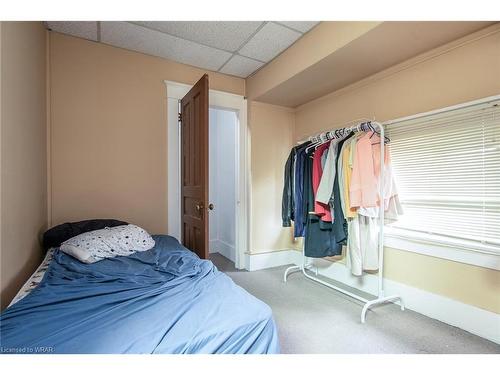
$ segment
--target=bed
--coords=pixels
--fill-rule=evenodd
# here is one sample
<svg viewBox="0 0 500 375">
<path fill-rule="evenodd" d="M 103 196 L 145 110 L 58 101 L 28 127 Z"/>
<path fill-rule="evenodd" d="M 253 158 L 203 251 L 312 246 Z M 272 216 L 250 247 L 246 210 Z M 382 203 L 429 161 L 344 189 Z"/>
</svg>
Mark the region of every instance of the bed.
<svg viewBox="0 0 500 375">
<path fill-rule="evenodd" d="M 103 260 L 92 264 L 85 264 L 56 249 L 50 250 L 41 266 L 0 316 L 1 338 L 0 353 L 242 353 L 271 354 L 280 352 L 277 331 L 270 308 L 238 286 L 226 275 L 218 270 L 210 261 L 201 260 L 171 236 L 153 236 L 156 245 L 150 250 Z"/>
</svg>

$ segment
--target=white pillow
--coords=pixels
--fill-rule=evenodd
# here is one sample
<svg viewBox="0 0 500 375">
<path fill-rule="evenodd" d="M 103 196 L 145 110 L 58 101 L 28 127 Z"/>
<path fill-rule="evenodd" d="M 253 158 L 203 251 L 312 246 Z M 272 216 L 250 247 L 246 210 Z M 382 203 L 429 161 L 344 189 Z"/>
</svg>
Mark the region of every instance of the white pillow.
<svg viewBox="0 0 500 375">
<path fill-rule="evenodd" d="M 135 252 L 148 250 L 154 247 L 155 242 L 151 236 L 143 229 L 137 226 L 129 224 L 87 232 L 71 238 L 61 244 L 60 250 L 67 254 L 72 256 L 84 263 L 93 263 L 107 258 L 111 258 L 117 256 L 127 256 Z"/>
</svg>

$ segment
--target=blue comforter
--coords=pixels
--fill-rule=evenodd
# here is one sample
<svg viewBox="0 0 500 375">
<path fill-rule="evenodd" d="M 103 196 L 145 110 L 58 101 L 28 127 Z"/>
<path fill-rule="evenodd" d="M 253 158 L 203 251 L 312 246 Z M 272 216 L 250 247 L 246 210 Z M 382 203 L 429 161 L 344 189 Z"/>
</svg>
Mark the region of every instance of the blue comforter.
<svg viewBox="0 0 500 375">
<path fill-rule="evenodd" d="M 92 264 L 85 264 L 57 250 L 41 284 L 27 296 L 4 311 L 0 316 L 0 352 L 7 353 L 279 353 L 279 346 L 276 328 L 270 308 L 238 286 L 226 275 L 218 271 L 210 261 L 201 260 L 171 236 L 154 236 L 156 244 L 153 249 L 128 256 L 108 259 Z"/>
</svg>

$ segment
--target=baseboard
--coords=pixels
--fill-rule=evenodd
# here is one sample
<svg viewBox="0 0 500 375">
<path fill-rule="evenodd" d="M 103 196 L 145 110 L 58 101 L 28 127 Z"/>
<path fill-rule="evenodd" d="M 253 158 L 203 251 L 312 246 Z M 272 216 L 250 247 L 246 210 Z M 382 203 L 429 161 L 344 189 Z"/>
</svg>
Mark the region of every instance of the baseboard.
<svg viewBox="0 0 500 375">
<path fill-rule="evenodd" d="M 384 283 L 386 295 L 398 295 L 402 297 L 407 308 L 432 318 L 457 327 L 494 342 L 500 344 L 500 315 L 450 298 L 394 281 L 385 278 Z M 318 266 L 319 274 L 370 294 L 376 295 L 378 287 L 378 280 L 376 275 L 366 274 L 362 277 L 354 277 L 343 264 L 317 259 L 313 264 Z M 283 250 L 279 251 L 248 255 L 248 270 L 252 271 L 291 264 L 302 265 L 302 253 L 295 250 Z M 369 324 L 369 312 L 366 323 Z"/>
<path fill-rule="evenodd" d="M 246 254 L 247 260 L 246 264 L 249 271 L 255 271 L 268 268 L 276 267 L 293 263 L 298 265 L 301 260 L 301 252 L 294 250 L 282 250 L 278 251 L 266 252 L 261 253 L 251 254 Z"/>
<path fill-rule="evenodd" d="M 214 239 L 210 239 L 209 242 L 209 253 L 218 253 L 218 250 L 216 250 L 217 246 L 216 245 L 218 242 L 218 240 Z"/>
<path fill-rule="evenodd" d="M 213 239 L 215 240 L 210 240 L 210 253 L 219 253 L 228 259 L 229 259 L 234 262 L 235 262 L 235 247 L 222 240 L 218 239 Z"/>
</svg>

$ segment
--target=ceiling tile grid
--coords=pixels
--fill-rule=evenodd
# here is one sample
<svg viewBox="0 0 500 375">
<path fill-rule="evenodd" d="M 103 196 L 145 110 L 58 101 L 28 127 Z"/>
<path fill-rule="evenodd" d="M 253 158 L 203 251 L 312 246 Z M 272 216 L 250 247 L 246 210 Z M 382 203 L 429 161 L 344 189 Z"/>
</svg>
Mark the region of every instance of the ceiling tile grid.
<svg viewBox="0 0 500 375">
<path fill-rule="evenodd" d="M 92 21 L 56 21 L 58 22 L 47 21 L 46 26 L 50 29 L 61 33 L 79 37 L 90 40 L 97 41 L 98 39 L 98 22 Z"/>
<path fill-rule="evenodd" d="M 206 69 L 217 71 L 232 56 L 231 53 L 202 45 L 164 33 L 126 22 L 119 22 L 112 21 L 108 22 L 101 22 L 101 41 L 107 44 L 173 60 L 182 63 Z"/>
<path fill-rule="evenodd" d="M 183 22 L 179 21 L 161 22 L 149 21 L 151 22 L 133 22 L 133 23 L 175 36 L 211 47 L 221 49 L 230 52 L 235 52 L 256 32 L 263 22 L 245 22 L 229 21 L 225 22 L 213 21 L 189 21 Z"/>
<path fill-rule="evenodd" d="M 303 35 L 302 34 L 273 22 L 269 22 L 254 35 L 239 51 L 241 55 L 267 62 L 271 60 L 287 48 Z"/>
<path fill-rule="evenodd" d="M 205 69 L 245 78 L 254 73 L 290 46 L 318 23 L 310 21 L 168 21 L 145 21 L 123 22 L 114 21 L 96 22 L 54 22 L 50 21 L 45 24 L 51 30 L 163 58 Z"/>
<path fill-rule="evenodd" d="M 307 32 L 315 26 L 318 22 L 316 21 L 278 21 L 276 22 L 280 24 L 286 26 L 295 30 L 302 33 L 306 33 Z"/>
<path fill-rule="evenodd" d="M 263 66 L 266 63 L 261 62 L 242 56 L 234 54 L 231 58 L 219 71 L 222 73 L 236 76 L 241 77 L 246 77 Z"/>
</svg>

